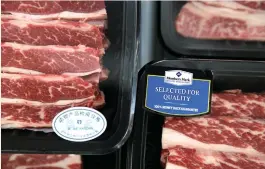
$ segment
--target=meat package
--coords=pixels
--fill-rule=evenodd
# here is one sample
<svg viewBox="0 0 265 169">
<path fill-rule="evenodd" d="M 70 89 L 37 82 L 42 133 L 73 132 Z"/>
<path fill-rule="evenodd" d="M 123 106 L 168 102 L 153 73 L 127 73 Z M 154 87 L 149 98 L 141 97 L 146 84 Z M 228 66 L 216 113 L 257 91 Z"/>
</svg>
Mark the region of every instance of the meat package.
<svg viewBox="0 0 265 169">
<path fill-rule="evenodd" d="M 2 92 L 1 115 L 1 128 L 47 128 L 51 127 L 51 123 L 56 114 L 65 109 L 70 107 L 81 106 L 96 108 L 102 107 L 105 103 L 104 94 L 99 87 L 99 83 L 108 78 L 109 71 L 102 65 L 102 58 L 109 43 L 105 35 L 104 23 L 106 22 L 107 14 L 104 1 L 3 1 L 1 4 L 2 15 L 1 30 L 1 38 L 2 42 L 1 47 L 2 63 L 1 61 L 2 71 L 1 88 Z"/>
<path fill-rule="evenodd" d="M 137 2 L 129 1 L 75 1 L 71 0 L 55 1 L 42 0 L 38 1 L 13 1 L 7 0 L 1 2 L 1 31 L 2 35 L 1 52 L 1 98 L 1 119 L 2 135 L 1 140 L 3 153 L 22 153 L 41 154 L 45 152 L 52 154 L 76 154 L 99 155 L 106 154 L 116 150 L 124 144 L 131 131 L 134 112 L 134 101 L 136 86 L 136 77 L 138 66 L 137 54 L 138 50 L 138 12 Z M 52 121 L 57 114 L 71 107 L 87 107 L 97 109 L 106 119 L 106 130 L 98 137 L 93 140 L 80 143 L 76 143 L 60 138 L 52 129 Z"/>
<path fill-rule="evenodd" d="M 246 40 L 265 41 L 265 1 L 252 1 L 252 3 L 247 3 L 247 1 L 239 1 L 241 2 L 233 1 L 213 1 L 208 2 L 200 1 L 192 1 L 194 2 L 189 2 L 183 6 L 180 12 L 177 17 L 176 22 L 176 29 L 178 33 L 184 36 L 199 39 L 215 39 L 219 40 L 223 39 L 238 40 Z"/>
<path fill-rule="evenodd" d="M 246 59 L 260 58 L 264 59 L 265 37 L 265 0 L 240 0 L 242 1 L 236 0 L 223 1 L 219 0 L 211 1 L 196 0 L 194 1 L 168 1 L 161 2 L 160 13 L 161 13 L 160 26 L 162 38 L 166 46 L 167 47 L 176 54 L 180 53 L 187 56 L 192 57 L 195 55 L 205 58 L 211 58 Z"/>
<path fill-rule="evenodd" d="M 131 169 L 137 168 L 142 169 L 240 169 L 265 169 L 265 70 L 265 61 L 237 61 L 210 59 L 180 59 L 176 60 L 165 60 L 149 63 L 146 67 L 142 69 L 139 75 L 139 94 L 137 111 L 134 132 L 131 139 L 132 145 L 128 147 L 133 149 L 132 161 L 132 165 Z M 170 71 L 176 73 L 172 70 L 185 71 L 190 70 L 202 72 L 210 71 L 212 76 L 212 82 L 211 102 L 210 112 L 206 114 L 186 117 L 168 114 L 154 110 L 150 111 L 144 107 L 147 102 L 145 100 L 146 84 L 146 78 L 150 74 L 164 77 L 164 71 Z M 180 89 L 179 85 L 173 86 L 167 86 L 162 83 L 156 83 L 157 86 L 175 90 Z M 193 73 L 193 79 L 207 78 L 205 76 Z M 197 86 L 188 86 L 187 90 L 196 88 Z M 179 106 L 182 102 L 170 102 Z M 204 90 L 198 86 L 200 93 Z M 167 105 L 161 101 L 160 105 Z M 207 103 L 199 102 L 201 105 Z M 187 96 L 183 93 L 182 96 Z"/>
<path fill-rule="evenodd" d="M 57 154 L 1 154 L 1 168 L 4 169 L 16 169 L 20 168 L 27 169 L 37 168 L 54 169 L 82 169 L 82 165 L 81 156 L 79 155 L 75 155 L 71 154 L 67 155 Z"/>
</svg>

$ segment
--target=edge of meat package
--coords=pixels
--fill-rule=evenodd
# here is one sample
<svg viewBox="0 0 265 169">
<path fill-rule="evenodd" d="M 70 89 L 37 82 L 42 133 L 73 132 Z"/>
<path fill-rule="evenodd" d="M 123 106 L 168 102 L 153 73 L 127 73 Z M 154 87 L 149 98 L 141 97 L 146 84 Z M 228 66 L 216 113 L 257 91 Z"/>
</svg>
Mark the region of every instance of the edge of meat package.
<svg viewBox="0 0 265 169">
<path fill-rule="evenodd" d="M 104 154 L 114 151 L 123 144 L 129 136 L 132 125 L 134 102 L 137 61 L 137 38 L 138 34 L 137 13 L 137 2 L 75 1 L 2 1 L 1 6 L 1 59 L 1 110 L 2 152 L 37 153 L 45 152 L 66 153 Z M 60 112 L 71 107 L 87 107 L 95 109 L 102 113 L 107 121 L 107 128 L 101 136 L 89 142 L 75 143 L 61 139 L 51 130 L 53 118 Z"/>
<path fill-rule="evenodd" d="M 138 92 L 142 95 L 138 97 L 135 118 L 137 119 L 134 123 L 135 128 L 130 141 L 133 154 L 128 158 L 133 160 L 131 168 L 146 169 L 240 169 L 265 169 L 265 71 L 264 62 L 252 61 L 241 61 L 189 59 L 180 59 L 178 60 L 164 60 L 150 63 L 139 72 Z M 193 69 L 198 70 L 211 70 L 213 77 L 212 81 L 211 112 L 207 114 L 191 117 L 184 117 L 162 114 L 157 112 L 153 113 L 146 108 L 146 97 L 145 93 L 149 91 L 149 86 L 145 87 L 146 79 L 150 74 L 149 67 L 159 67 L 171 70 Z M 178 102 L 170 103 L 179 106 Z M 162 86 L 159 82 L 156 86 Z M 160 105 L 166 105 L 166 101 Z M 179 89 L 179 86 L 174 87 Z"/>
<path fill-rule="evenodd" d="M 176 53 L 180 53 L 189 56 L 196 56 L 202 58 L 208 58 L 212 57 L 240 59 L 250 59 L 249 56 L 253 59 L 264 59 L 265 51 L 265 2 L 263 1 L 217 1 L 196 1 L 183 1 L 173 2 L 165 1 L 161 2 L 160 28 L 163 41 L 166 47 Z"/>
</svg>

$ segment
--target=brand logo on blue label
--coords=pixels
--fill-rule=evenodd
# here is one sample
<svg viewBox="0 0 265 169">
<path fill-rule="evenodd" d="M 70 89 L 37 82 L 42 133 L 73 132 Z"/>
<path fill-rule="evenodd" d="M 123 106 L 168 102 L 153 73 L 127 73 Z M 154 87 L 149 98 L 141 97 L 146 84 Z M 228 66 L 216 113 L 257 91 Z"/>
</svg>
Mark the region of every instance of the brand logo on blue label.
<svg viewBox="0 0 265 169">
<path fill-rule="evenodd" d="M 188 72 L 179 70 L 171 70 L 169 71 L 165 71 L 165 76 L 157 75 L 147 75 L 146 97 L 145 100 L 145 107 L 150 110 L 164 114 L 170 115 L 183 116 L 188 116 L 204 114 L 208 113 L 210 108 L 211 80 L 205 79 L 197 79 L 193 77 L 193 73 Z"/>
<path fill-rule="evenodd" d="M 56 115 L 54 119 L 53 118 L 52 126 L 55 133 L 62 138 L 69 141 L 77 142 L 81 142 L 88 141 L 94 139 L 98 137 L 105 131 L 107 124 L 107 122 L 104 116 L 98 111 L 94 109 L 86 107 L 74 107 L 65 110 Z"/>
<path fill-rule="evenodd" d="M 179 77 L 182 75 L 181 72 L 177 72 L 176 75 Z"/>
<path fill-rule="evenodd" d="M 192 85 L 193 78 L 193 74 L 191 73 L 179 70 L 173 70 L 169 71 L 165 71 L 165 73 L 164 82 L 169 84 L 178 85 L 176 86 Z"/>
</svg>

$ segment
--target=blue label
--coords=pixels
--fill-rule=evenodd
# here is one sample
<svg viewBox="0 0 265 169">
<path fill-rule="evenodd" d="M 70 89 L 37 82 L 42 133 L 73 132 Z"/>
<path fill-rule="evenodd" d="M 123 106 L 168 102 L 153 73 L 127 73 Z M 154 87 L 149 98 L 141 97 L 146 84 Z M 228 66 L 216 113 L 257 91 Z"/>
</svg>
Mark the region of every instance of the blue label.
<svg viewBox="0 0 265 169">
<path fill-rule="evenodd" d="M 157 112 L 170 115 L 184 116 L 188 116 L 204 114 L 208 113 L 210 108 L 210 100 L 211 80 L 199 79 L 192 79 L 192 83 L 185 85 L 179 85 L 181 86 L 175 84 L 165 83 L 165 79 L 164 76 L 154 75 L 147 75 L 146 97 L 145 102 L 145 107 Z"/>
</svg>

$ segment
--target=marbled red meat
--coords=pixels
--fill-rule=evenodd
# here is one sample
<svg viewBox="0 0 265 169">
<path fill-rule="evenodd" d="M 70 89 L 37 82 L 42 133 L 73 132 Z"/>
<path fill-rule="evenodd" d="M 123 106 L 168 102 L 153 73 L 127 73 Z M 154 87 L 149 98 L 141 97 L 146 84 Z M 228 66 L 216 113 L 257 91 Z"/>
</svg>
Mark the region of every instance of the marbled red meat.
<svg viewBox="0 0 265 169">
<path fill-rule="evenodd" d="M 265 120 L 257 120 L 237 118 L 233 118 L 229 117 L 220 116 L 218 117 L 207 117 L 185 118 L 166 118 L 164 125 L 162 136 L 162 148 L 165 149 L 172 148 L 179 145 L 188 148 L 210 149 L 215 151 L 238 152 L 253 155 L 257 155 L 261 154 L 265 155 Z"/>
<path fill-rule="evenodd" d="M 213 93 L 212 98 L 211 113 L 208 115 L 197 117 L 184 118 L 176 117 L 166 117 L 162 134 L 162 144 L 161 161 L 163 166 L 167 169 L 181 168 L 186 169 L 195 169 L 199 168 L 208 169 L 248 169 L 250 168 L 265 169 L 265 93 L 245 93 L 240 90 L 229 90 L 218 93 Z"/>
<path fill-rule="evenodd" d="M 33 75 L 11 74 L 2 74 L 1 83 L 3 89 L 1 94 L 2 98 L 17 99 L 24 99 L 28 101 L 36 101 L 40 102 L 49 103 L 56 102 L 62 100 L 69 100 L 76 99 L 74 100 L 82 99 L 90 97 L 94 97 L 94 94 L 97 88 L 97 84 L 93 84 L 83 80 L 83 79 L 77 77 L 69 76 L 61 75 L 63 76 L 57 75 Z M 23 88 L 20 87 L 23 86 Z"/>
<path fill-rule="evenodd" d="M 75 155 L 69 154 L 71 155 L 53 154 L 1 154 L 1 168 L 4 169 L 17 169 L 21 168 L 26 169 L 73 169 L 81 169 L 82 167 L 81 156 L 79 155 Z"/>
<path fill-rule="evenodd" d="M 2 42 L 14 42 L 23 44 L 38 45 L 67 45 L 72 46 L 83 45 L 94 48 L 99 49 L 103 49 L 104 47 L 103 40 L 104 38 L 102 33 L 97 26 L 92 25 L 85 23 L 74 22 L 68 21 L 68 22 L 56 20 L 50 21 L 45 21 L 37 20 L 39 21 L 27 20 L 2 20 L 1 25 L 1 36 Z"/>
<path fill-rule="evenodd" d="M 243 5 L 238 4 L 233 6 L 230 5 L 235 3 L 233 2 L 189 2 L 184 5 L 177 17 L 175 24 L 177 32 L 183 36 L 192 38 L 201 39 L 205 39 L 220 40 L 224 39 L 235 40 L 265 41 L 265 11 L 258 11 Z M 207 6 L 207 3 L 212 4 Z"/>
<path fill-rule="evenodd" d="M 51 127 L 51 123 L 55 115 L 64 110 L 71 107 L 82 106 L 96 108 L 101 108 L 105 103 L 105 98 L 104 93 L 99 90 L 99 82 L 108 78 L 108 70 L 102 64 L 102 56 L 110 43 L 105 36 L 104 31 L 107 21 L 107 15 L 104 1 L 74 1 L 68 0 L 66 1 L 2 1 L 1 6 L 2 11 L 1 20 L 1 38 L 2 42 L 1 47 L 1 54 L 2 58 L 1 67 L 2 76 L 1 83 L 2 84 L 1 91 L 1 116 L 2 128 L 40 128 Z"/>
<path fill-rule="evenodd" d="M 105 103 L 104 94 L 98 90 L 98 85 L 84 80 L 78 77 L 62 75 L 32 75 L 10 74 L 2 74 L 1 85 L 1 122 L 2 128 L 14 128 L 37 127 L 51 127 L 51 123 L 56 114 L 67 108 L 76 106 L 95 107 L 100 107 Z"/>
<path fill-rule="evenodd" d="M 211 112 L 209 116 L 213 117 L 216 116 L 229 116 L 246 118 L 265 119 L 265 93 L 246 93 L 242 92 L 239 90 L 232 90 L 223 92 L 217 93 L 212 94 Z"/>
<path fill-rule="evenodd" d="M 213 151 L 209 149 L 207 150 L 200 150 L 196 149 L 184 148 L 180 146 L 178 146 L 174 148 L 169 150 L 169 153 L 166 159 L 166 162 L 165 169 L 178 169 L 176 168 L 183 169 L 226 169 L 264 169 L 265 167 L 265 156 L 250 156 L 243 153 L 233 153 Z"/>
<path fill-rule="evenodd" d="M 265 1 L 247 1 L 249 0 L 244 1 L 240 0 L 242 1 L 237 0 L 227 1 L 218 0 L 214 1 L 200 1 L 200 0 L 198 1 L 208 5 L 223 8 L 227 8 L 236 10 L 245 11 L 252 13 L 257 12 L 257 10 L 261 10 L 260 13 L 263 10 L 265 10 Z"/>
<path fill-rule="evenodd" d="M 240 1 L 238 0 L 237 3 L 239 3 L 250 8 L 255 9 L 265 10 L 265 1 L 263 0 L 248 0 Z"/>
<path fill-rule="evenodd" d="M 96 49 L 83 46 L 56 46 L 52 45 L 46 46 L 36 46 L 20 44 L 12 43 L 2 43 L 1 48 L 1 54 L 2 60 L 1 64 L 2 68 L 2 72 L 12 73 L 35 74 L 60 74 L 76 76 L 85 76 L 101 72 L 100 57 L 103 53 L 101 51 Z"/>
<path fill-rule="evenodd" d="M 1 9 L 2 13 L 7 13 L 12 14 L 15 18 L 28 19 L 59 19 L 82 20 L 103 20 L 107 18 L 107 15 L 105 7 L 105 1 L 72 1 L 66 0 L 68 1 L 2 1 L 1 5 Z"/>
</svg>

